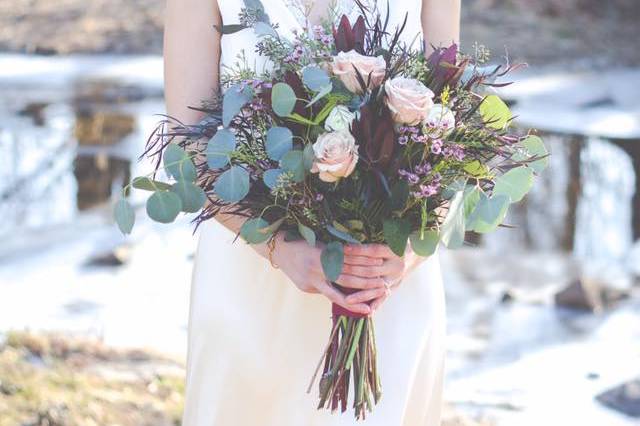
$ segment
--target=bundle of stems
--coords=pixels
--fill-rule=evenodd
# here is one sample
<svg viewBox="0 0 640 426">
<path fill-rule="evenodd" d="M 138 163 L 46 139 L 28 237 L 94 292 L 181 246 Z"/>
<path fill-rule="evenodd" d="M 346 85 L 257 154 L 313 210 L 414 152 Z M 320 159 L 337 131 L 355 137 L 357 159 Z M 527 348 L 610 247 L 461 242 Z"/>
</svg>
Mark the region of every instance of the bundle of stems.
<svg viewBox="0 0 640 426">
<path fill-rule="evenodd" d="M 377 364 L 377 351 L 375 339 L 374 321 L 371 316 L 362 317 L 334 313 L 331 337 L 312 382 L 314 382 L 320 367 L 324 365 L 323 371 L 319 384 L 319 402 L 318 409 L 326 408 L 334 412 L 339 409 L 343 412 L 347 411 L 350 389 L 354 388 L 353 405 L 356 419 L 361 420 L 365 419 L 367 411 L 371 412 L 374 406 L 381 399 L 382 391 Z"/>
</svg>

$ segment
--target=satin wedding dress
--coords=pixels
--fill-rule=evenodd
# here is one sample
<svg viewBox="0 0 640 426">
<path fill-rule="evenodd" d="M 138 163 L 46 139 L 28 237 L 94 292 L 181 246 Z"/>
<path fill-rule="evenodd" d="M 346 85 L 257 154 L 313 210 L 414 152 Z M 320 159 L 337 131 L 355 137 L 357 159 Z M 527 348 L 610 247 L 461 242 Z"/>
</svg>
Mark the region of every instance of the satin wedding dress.
<svg viewBox="0 0 640 426">
<path fill-rule="evenodd" d="M 315 386 L 311 394 L 305 393 L 308 383 L 329 337 L 331 305 L 323 296 L 305 294 L 298 290 L 281 271 L 275 269 L 242 241 L 233 242 L 234 235 L 217 223 L 212 221 L 202 226 L 194 271 L 191 296 L 185 411 L 183 426 L 331 426 L 363 424 L 355 422 L 352 411 L 342 414 L 316 410 L 318 390 Z M 445 305 L 438 257 L 433 255 L 409 276 L 375 315 L 380 372 L 384 395 L 364 423 L 368 426 L 436 426 L 440 424 L 445 346 Z M 253 52 L 256 39 L 251 29 L 222 38 L 222 64 L 232 64 L 242 49 L 252 65 L 269 66 Z M 392 1 L 391 27 L 401 24 L 405 13 L 410 12 L 404 39 L 411 41 L 421 32 L 420 19 L 421 0 Z M 282 34 L 302 26 L 288 0 L 262 0 L 266 12 Z M 237 23 L 243 1 L 219 1 L 224 25 Z M 352 0 L 338 5 L 346 12 L 355 13 Z M 385 8 L 386 0 L 379 6 Z"/>
</svg>

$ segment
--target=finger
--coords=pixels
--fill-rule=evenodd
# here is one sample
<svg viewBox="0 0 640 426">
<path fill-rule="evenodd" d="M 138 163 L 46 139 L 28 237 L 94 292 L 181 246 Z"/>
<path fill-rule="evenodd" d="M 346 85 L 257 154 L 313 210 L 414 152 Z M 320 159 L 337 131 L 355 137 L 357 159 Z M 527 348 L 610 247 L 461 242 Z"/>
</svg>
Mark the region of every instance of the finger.
<svg viewBox="0 0 640 426">
<path fill-rule="evenodd" d="M 370 303 L 370 306 L 371 312 L 375 312 L 382 306 L 385 301 L 389 298 L 390 294 L 389 292 L 385 292 L 382 296 L 374 300 Z"/>
<path fill-rule="evenodd" d="M 386 262 L 381 266 L 373 267 L 346 265 L 343 266 L 342 274 L 346 275 L 350 275 L 359 277 L 364 278 L 375 278 L 387 275 L 397 273 L 397 266 L 392 264 L 391 262 Z"/>
<path fill-rule="evenodd" d="M 353 256 L 345 255 L 344 260 L 344 265 L 367 266 L 381 266 L 384 262 L 383 258 L 370 257 L 364 256 Z"/>
<path fill-rule="evenodd" d="M 349 304 L 346 299 L 346 296 L 334 287 L 328 283 L 323 281 L 317 286 L 318 290 L 332 302 L 340 306 L 353 312 L 364 314 L 366 315 L 370 313 L 371 311 L 370 307 L 365 303 L 361 303 Z"/>
<path fill-rule="evenodd" d="M 387 290 L 383 287 L 384 288 L 380 288 L 369 290 L 364 290 L 350 295 L 346 297 L 346 301 L 351 304 L 362 303 L 366 303 L 381 297 L 385 294 Z"/>
<path fill-rule="evenodd" d="M 384 281 L 380 277 L 370 278 L 365 278 L 347 274 L 341 274 L 336 282 L 340 285 L 344 287 L 356 289 L 371 289 L 380 287 L 384 287 Z"/>
<path fill-rule="evenodd" d="M 377 258 L 390 258 L 397 257 L 391 250 L 388 246 L 381 244 L 355 244 L 351 245 L 347 245 L 344 249 L 345 255 L 352 256 L 363 256 Z"/>
</svg>

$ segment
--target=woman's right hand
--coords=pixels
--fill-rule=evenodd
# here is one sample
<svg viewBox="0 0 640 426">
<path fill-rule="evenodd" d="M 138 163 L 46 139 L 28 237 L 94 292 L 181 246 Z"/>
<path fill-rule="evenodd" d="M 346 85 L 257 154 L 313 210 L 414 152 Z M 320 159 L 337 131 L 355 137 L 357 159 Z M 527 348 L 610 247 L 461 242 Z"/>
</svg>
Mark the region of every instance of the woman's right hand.
<svg viewBox="0 0 640 426">
<path fill-rule="evenodd" d="M 285 242 L 282 234 L 277 234 L 275 245 L 271 258 L 274 262 L 301 291 L 308 293 L 319 293 L 325 296 L 332 302 L 350 311 L 366 315 L 372 313 L 368 303 L 384 295 L 386 290 L 383 280 L 378 277 L 374 278 L 343 274 L 336 282 L 343 287 L 353 289 L 355 293 L 360 295 L 358 303 L 348 303 L 347 295 L 340 291 L 328 282 L 323 271 L 321 261 L 322 248 L 310 246 L 306 241 L 299 241 Z M 357 256 L 345 256 L 345 264 L 364 267 L 373 267 L 382 265 L 383 259 Z"/>
</svg>

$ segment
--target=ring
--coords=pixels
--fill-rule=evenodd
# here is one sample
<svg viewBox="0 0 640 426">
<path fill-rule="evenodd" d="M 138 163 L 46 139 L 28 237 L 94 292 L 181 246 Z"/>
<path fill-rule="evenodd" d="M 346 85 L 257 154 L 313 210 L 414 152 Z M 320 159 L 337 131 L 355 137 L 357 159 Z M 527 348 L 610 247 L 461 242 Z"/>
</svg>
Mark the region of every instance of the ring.
<svg viewBox="0 0 640 426">
<path fill-rule="evenodd" d="M 382 277 L 383 282 L 385 287 L 387 290 L 387 291 L 391 291 L 393 284 L 388 281 L 385 277 Z"/>
</svg>

